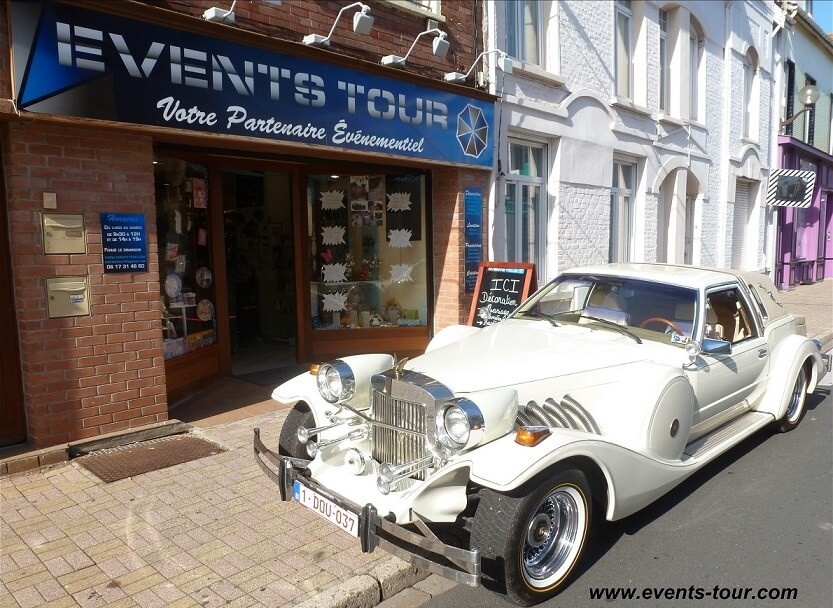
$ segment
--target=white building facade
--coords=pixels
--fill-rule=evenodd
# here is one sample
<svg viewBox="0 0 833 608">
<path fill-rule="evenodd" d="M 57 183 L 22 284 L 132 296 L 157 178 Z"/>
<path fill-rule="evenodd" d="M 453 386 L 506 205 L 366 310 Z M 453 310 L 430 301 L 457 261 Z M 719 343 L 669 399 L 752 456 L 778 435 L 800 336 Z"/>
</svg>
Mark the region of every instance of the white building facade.
<svg viewBox="0 0 833 608">
<path fill-rule="evenodd" d="M 765 204 L 766 181 L 770 170 L 775 129 L 772 37 L 782 11 L 772 2 L 747 1 L 527 0 L 488 0 L 485 6 L 485 48 L 504 50 L 512 60 L 511 73 L 496 69 L 495 54 L 483 58 L 491 90 L 502 99 L 498 111 L 497 164 L 490 200 L 490 259 L 536 263 L 539 283 L 570 267 L 616 261 L 654 261 L 749 269 L 771 268 L 773 220 Z"/>
</svg>

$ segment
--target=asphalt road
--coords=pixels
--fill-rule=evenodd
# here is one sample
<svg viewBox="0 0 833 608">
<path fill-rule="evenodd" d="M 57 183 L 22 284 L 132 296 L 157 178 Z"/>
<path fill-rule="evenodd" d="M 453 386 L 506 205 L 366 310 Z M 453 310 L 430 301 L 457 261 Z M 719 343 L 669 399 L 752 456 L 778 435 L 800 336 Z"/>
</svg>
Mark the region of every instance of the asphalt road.
<svg viewBox="0 0 833 608">
<path fill-rule="evenodd" d="M 816 608 L 833 606 L 833 399 L 828 388 L 822 388 L 808 399 L 808 412 L 798 429 L 786 434 L 773 434 L 764 430 L 728 452 L 653 505 L 624 520 L 604 525 L 595 552 L 569 588 L 542 606 L 565 608 L 624 606 L 631 608 L 670 607 Z M 484 590 L 458 585 L 428 601 L 430 608 L 507 608 L 508 602 Z M 641 595 L 647 587 L 664 594 L 671 588 L 674 599 L 592 599 L 591 588 L 634 589 Z M 754 597 L 760 589 L 780 595 L 796 593 L 796 598 L 732 600 L 732 594 L 744 593 L 747 587 Z M 713 599 L 705 593 L 714 594 L 715 588 L 725 599 Z M 686 599 L 697 595 L 700 587 L 703 599 Z"/>
</svg>

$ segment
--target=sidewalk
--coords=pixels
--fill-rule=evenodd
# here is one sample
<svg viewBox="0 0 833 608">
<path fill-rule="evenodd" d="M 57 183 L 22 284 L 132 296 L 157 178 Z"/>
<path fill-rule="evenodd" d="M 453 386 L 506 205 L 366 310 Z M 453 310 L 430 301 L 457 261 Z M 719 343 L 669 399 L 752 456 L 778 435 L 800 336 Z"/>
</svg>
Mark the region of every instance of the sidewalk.
<svg viewBox="0 0 833 608">
<path fill-rule="evenodd" d="M 822 352 L 833 349 L 833 279 L 826 280 L 808 285 L 801 285 L 789 290 L 780 291 L 779 295 L 788 311 L 805 317 L 807 332 L 807 336 L 819 339 L 822 344 Z"/>
<path fill-rule="evenodd" d="M 252 429 L 260 426 L 265 442 L 275 446 L 286 411 L 272 408 L 271 412 L 204 428 L 195 427 L 194 434 L 224 446 L 224 453 L 106 484 L 74 461 L 0 478 L 2 553 L 0 560 L 0 605 L 10 608 L 126 606 L 151 607 L 287 606 L 373 606 L 423 578 L 413 567 L 381 551 L 363 555 L 357 542 L 295 502 L 281 503 L 275 486 L 262 473 L 252 455 Z"/>
<path fill-rule="evenodd" d="M 201 395 L 171 412 L 171 416 L 189 424 L 193 434 L 222 445 L 228 451 L 205 458 L 106 484 L 75 462 L 62 462 L 55 450 L 43 450 L 33 461 L 51 465 L 0 477 L 2 555 L 0 561 L 0 603 L 4 608 L 130 606 L 149 608 L 168 606 L 298 606 L 314 608 L 374 606 L 405 589 L 410 589 L 389 603 L 416 605 L 453 584 L 434 576 L 418 584 L 427 575 L 383 551 L 363 555 L 354 539 L 294 502 L 280 503 L 276 487 L 262 474 L 251 453 L 252 429 L 259 426 L 265 444 L 275 447 L 286 412 L 268 399 L 270 390 L 227 377 Z M 816 336 L 828 351 L 833 347 L 833 280 L 780 293 L 789 311 L 805 316 L 807 336 Z M 0 460 L 1 470 L 21 470 L 21 463 L 32 463 L 32 452 Z"/>
</svg>

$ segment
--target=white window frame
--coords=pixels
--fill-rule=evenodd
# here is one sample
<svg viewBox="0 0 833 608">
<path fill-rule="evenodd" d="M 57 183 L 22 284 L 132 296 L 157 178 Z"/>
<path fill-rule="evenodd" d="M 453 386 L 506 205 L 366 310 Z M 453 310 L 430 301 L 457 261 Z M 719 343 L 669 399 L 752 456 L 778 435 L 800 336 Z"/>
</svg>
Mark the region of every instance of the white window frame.
<svg viewBox="0 0 833 608">
<path fill-rule="evenodd" d="M 545 275 L 546 232 L 547 210 L 549 197 L 547 186 L 549 168 L 548 145 L 543 142 L 510 137 L 507 144 L 508 173 L 503 177 L 504 185 L 502 193 L 504 210 L 504 222 L 509 221 L 506 212 L 506 190 L 510 184 L 514 185 L 517 194 L 525 187 L 537 187 L 539 192 L 537 206 L 534 210 L 535 216 L 532 237 L 535 241 L 529 248 L 529 256 L 525 256 L 527 247 L 522 238 L 522 213 L 519 206 L 522 197 L 515 195 L 513 216 L 514 218 L 513 233 L 514 251 L 509 250 L 510 239 L 508 232 L 510 228 L 507 224 L 506 251 L 506 260 L 512 262 L 530 262 L 535 264 L 538 278 L 542 280 Z M 537 171 L 538 175 L 525 175 L 512 169 L 512 146 L 519 146 L 540 151 L 540 166 Z"/>
<path fill-rule="evenodd" d="M 670 112 L 670 69 L 671 53 L 669 47 L 669 16 L 668 11 L 660 8 L 658 17 L 659 27 L 659 66 L 660 70 L 659 77 L 659 109 L 667 114 Z"/>
<path fill-rule="evenodd" d="M 803 141 L 811 146 L 815 146 L 815 125 L 817 116 L 816 115 L 816 103 L 805 113 L 803 122 L 804 128 L 804 136 Z M 817 80 L 805 72 L 805 85 L 817 85 Z"/>
<path fill-rule="evenodd" d="M 608 262 L 626 262 L 634 260 L 635 242 L 635 236 L 634 232 L 635 222 L 636 196 L 638 180 L 638 164 L 634 159 L 623 157 L 614 157 L 611 187 L 609 231 L 609 245 Z M 631 187 L 619 183 L 620 167 L 630 170 Z"/>
<path fill-rule="evenodd" d="M 381 0 L 404 11 L 425 17 L 436 19 L 445 23 L 445 18 L 442 14 L 442 0 Z"/>
<path fill-rule="evenodd" d="M 633 99 L 633 61 L 634 51 L 633 28 L 633 13 L 630 0 L 615 0 L 614 21 L 614 86 L 616 96 L 625 99 Z M 620 55 L 620 48 L 624 43 L 627 66 L 621 65 L 623 59 Z M 619 29 L 620 18 L 625 20 L 624 33 Z M 626 41 L 619 40 L 622 33 L 628 37 Z"/>
<path fill-rule="evenodd" d="M 699 25 L 694 22 L 693 18 L 690 18 L 689 25 L 689 84 L 690 88 L 689 107 L 689 117 L 691 120 L 698 121 L 701 115 L 700 110 L 701 100 L 700 89 L 702 60 L 704 55 L 705 41 Z"/>
<path fill-rule="evenodd" d="M 747 139 L 752 140 L 757 140 L 758 134 L 757 120 L 758 116 L 757 110 L 759 103 L 757 103 L 759 96 L 757 95 L 758 87 L 758 67 L 757 54 L 754 48 L 750 47 L 743 59 L 743 87 L 742 116 L 742 136 Z"/>
<path fill-rule="evenodd" d="M 543 3 L 537 0 L 512 0 L 504 3 L 506 11 L 505 17 L 506 27 L 506 50 L 509 55 L 523 62 L 543 67 L 544 13 Z M 529 51 L 528 29 L 534 30 L 535 34 L 534 48 L 532 49 L 533 57 Z M 526 21 L 528 15 L 532 21 L 528 26 Z M 532 11 L 527 15 L 527 9 Z"/>
</svg>

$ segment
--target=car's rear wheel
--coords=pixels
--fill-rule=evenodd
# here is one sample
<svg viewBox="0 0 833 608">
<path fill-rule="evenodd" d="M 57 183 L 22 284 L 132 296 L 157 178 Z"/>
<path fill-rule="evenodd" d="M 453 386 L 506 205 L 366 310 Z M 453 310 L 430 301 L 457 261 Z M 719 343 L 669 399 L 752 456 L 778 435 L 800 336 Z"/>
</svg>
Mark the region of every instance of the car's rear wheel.
<svg viewBox="0 0 833 608">
<path fill-rule="evenodd" d="M 510 496 L 487 489 L 483 489 L 472 527 L 471 547 L 480 549 L 483 575 L 489 579 L 516 604 L 527 606 L 541 602 L 557 594 L 568 583 L 571 574 L 584 553 L 592 523 L 592 499 L 588 479 L 581 470 L 565 470 L 547 478 L 538 479 L 527 487 L 532 489 L 525 495 Z"/>
<path fill-rule="evenodd" d="M 309 457 L 306 450 L 306 446 L 299 441 L 297 435 L 298 428 L 302 426 L 307 427 L 311 427 L 315 426 L 314 416 L 310 410 L 303 404 L 296 404 L 293 408 L 287 415 L 280 433 L 279 442 L 279 454 L 304 459 L 308 459 Z"/>
<path fill-rule="evenodd" d="M 787 432 L 792 430 L 798 426 L 806 412 L 807 383 L 808 383 L 806 368 L 801 366 L 797 375 L 796 379 L 787 407 L 784 417 L 780 420 L 777 428 L 779 432 Z"/>
</svg>

